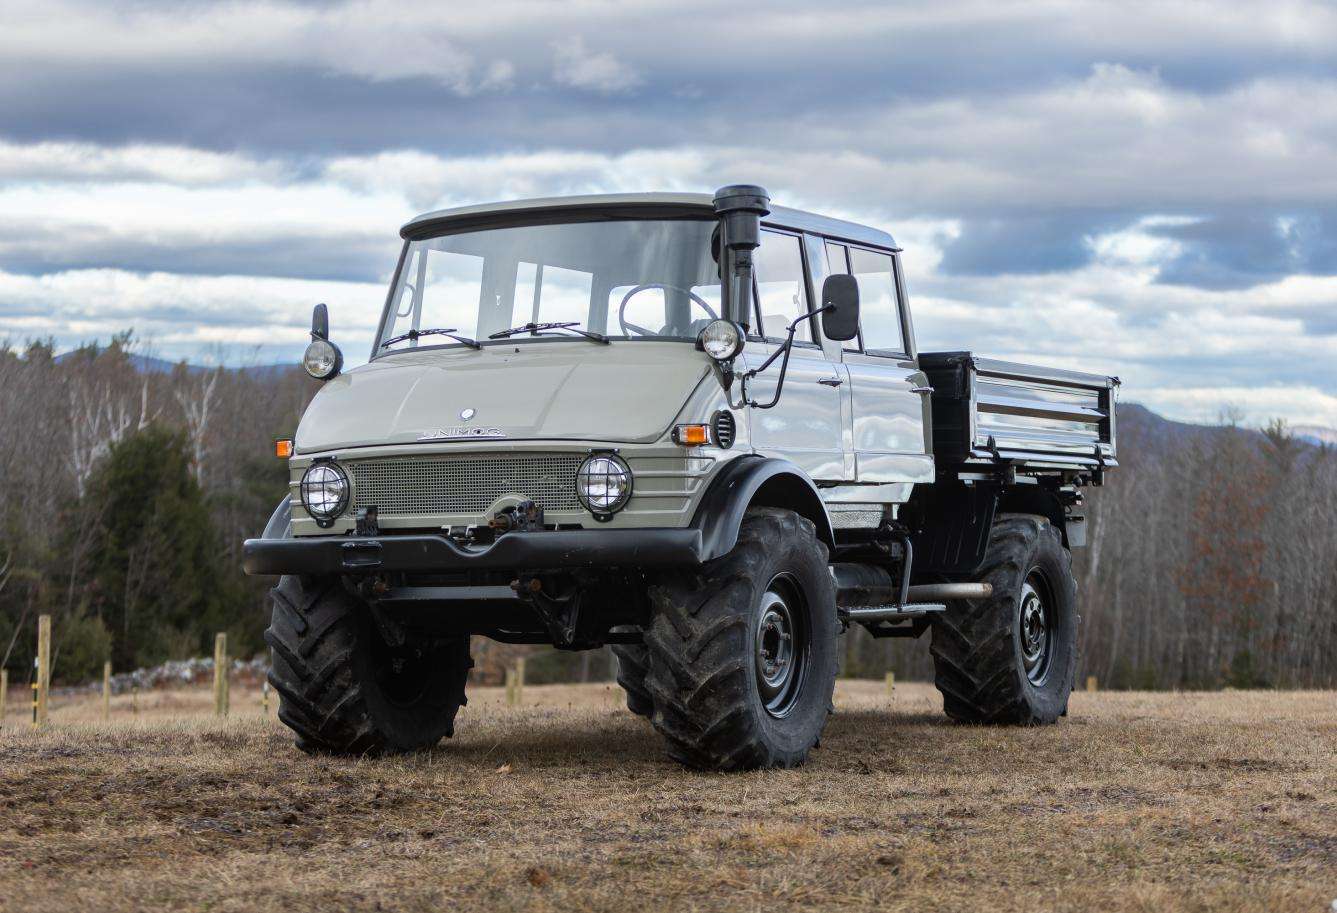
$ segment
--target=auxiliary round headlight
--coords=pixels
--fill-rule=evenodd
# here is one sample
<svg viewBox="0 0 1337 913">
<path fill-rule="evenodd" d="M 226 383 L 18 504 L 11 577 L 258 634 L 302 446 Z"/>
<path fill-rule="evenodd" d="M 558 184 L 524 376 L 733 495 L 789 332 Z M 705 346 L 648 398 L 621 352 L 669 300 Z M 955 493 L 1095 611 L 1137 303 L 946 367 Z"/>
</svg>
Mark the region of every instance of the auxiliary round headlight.
<svg viewBox="0 0 1337 913">
<path fill-rule="evenodd" d="M 621 458 L 613 454 L 593 454 L 582 463 L 577 472 L 576 487 L 579 500 L 596 518 L 609 516 L 625 506 L 632 493 L 632 472 Z"/>
<path fill-rule="evenodd" d="M 337 346 L 325 339 L 318 338 L 312 340 L 306 349 L 302 360 L 303 366 L 309 375 L 318 380 L 326 380 L 338 374 L 342 366 L 342 354 Z"/>
<path fill-rule="evenodd" d="M 708 356 L 717 361 L 729 361 L 741 353 L 745 340 L 743 331 L 739 325 L 728 320 L 718 319 L 707 324 L 698 337 L 699 346 Z"/>
<path fill-rule="evenodd" d="M 349 502 L 350 488 L 348 477 L 342 468 L 331 462 L 314 463 L 306 472 L 300 484 L 301 500 L 308 513 L 322 526 L 328 526 L 345 510 Z"/>
</svg>

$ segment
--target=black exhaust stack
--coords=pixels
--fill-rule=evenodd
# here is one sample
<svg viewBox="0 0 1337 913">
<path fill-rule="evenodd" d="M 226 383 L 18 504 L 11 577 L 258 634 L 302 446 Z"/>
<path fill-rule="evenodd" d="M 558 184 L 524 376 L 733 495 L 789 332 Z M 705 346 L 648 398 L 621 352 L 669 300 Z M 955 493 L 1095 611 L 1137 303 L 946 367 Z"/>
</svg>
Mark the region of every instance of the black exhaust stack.
<svg viewBox="0 0 1337 913">
<path fill-rule="evenodd" d="M 770 198 L 765 189 L 755 185 L 729 185 L 716 191 L 713 200 L 714 209 L 720 218 L 721 234 L 720 250 L 724 300 L 723 304 L 725 317 L 749 329 L 752 309 L 753 265 L 753 251 L 760 245 L 760 219 L 769 213 Z"/>
</svg>

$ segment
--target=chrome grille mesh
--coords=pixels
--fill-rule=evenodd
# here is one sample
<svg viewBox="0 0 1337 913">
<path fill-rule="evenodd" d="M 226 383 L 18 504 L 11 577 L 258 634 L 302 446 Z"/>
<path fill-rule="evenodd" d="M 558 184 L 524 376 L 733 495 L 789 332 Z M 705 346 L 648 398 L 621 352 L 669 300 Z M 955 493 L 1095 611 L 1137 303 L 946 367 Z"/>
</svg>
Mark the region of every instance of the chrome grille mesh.
<svg viewBox="0 0 1337 913">
<path fill-rule="evenodd" d="M 377 506 L 380 516 L 482 514 L 500 495 L 517 494 L 533 500 L 547 511 L 579 510 L 573 481 L 584 454 L 541 454 L 475 455 L 452 455 L 356 460 L 345 464 L 354 481 L 354 508 Z"/>
</svg>

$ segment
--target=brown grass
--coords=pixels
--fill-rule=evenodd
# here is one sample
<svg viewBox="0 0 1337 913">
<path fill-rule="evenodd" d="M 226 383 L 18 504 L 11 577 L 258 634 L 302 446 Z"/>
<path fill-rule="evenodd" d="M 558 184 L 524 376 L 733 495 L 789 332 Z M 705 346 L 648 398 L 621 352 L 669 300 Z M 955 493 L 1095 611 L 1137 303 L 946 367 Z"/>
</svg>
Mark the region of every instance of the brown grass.
<svg viewBox="0 0 1337 913">
<path fill-rule="evenodd" d="M 825 743 L 802 770 L 734 775 L 690 774 L 667 762 L 650 727 L 621 709 L 620 693 L 603 685 L 528 687 L 523 709 L 506 708 L 498 689 L 476 689 L 456 737 L 430 756 L 384 760 L 311 759 L 297 752 L 280 724 L 260 716 L 256 692 L 233 693 L 233 718 L 213 721 L 208 690 L 142 694 L 137 717 L 120 697 L 111 724 L 100 723 L 97 699 L 56 702 L 51 728 L 34 734 L 11 708 L 0 738 L 0 909 L 19 911 L 166 909 L 225 910 L 797 910 L 802 909 L 1164 911 L 1311 911 L 1325 913 L 1337 892 L 1337 696 L 1332 692 L 1188 694 L 1105 693 L 1075 695 L 1070 717 L 1054 728 L 1023 730 L 948 725 L 931 687 L 902 684 L 890 703 L 874 683 L 842 683 Z"/>
</svg>

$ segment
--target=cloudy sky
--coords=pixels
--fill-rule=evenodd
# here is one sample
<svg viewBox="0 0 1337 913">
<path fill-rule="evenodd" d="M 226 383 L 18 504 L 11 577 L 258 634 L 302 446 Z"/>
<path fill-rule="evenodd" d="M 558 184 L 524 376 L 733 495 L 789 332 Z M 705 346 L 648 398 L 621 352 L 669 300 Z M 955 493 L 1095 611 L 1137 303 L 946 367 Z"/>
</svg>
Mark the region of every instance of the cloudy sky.
<svg viewBox="0 0 1337 913">
<path fill-rule="evenodd" d="M 163 357 L 271 362 L 300 353 L 313 302 L 330 302 L 336 336 L 353 357 L 366 351 L 405 219 L 428 208 L 522 196 L 625 190 L 703 190 L 736 181 L 763 183 L 777 202 L 870 222 L 891 231 L 903 247 L 921 349 L 953 348 L 1121 375 L 1126 396 L 1179 419 L 1212 420 L 1228 405 L 1258 423 L 1271 416 L 1337 428 L 1337 8 L 1330 4 L 1225 0 L 1095 3 L 1072 0 L 719 4 L 680 0 L 448 3 L 0 2 L 0 340 L 53 336 L 63 348 L 131 327 Z"/>
</svg>

